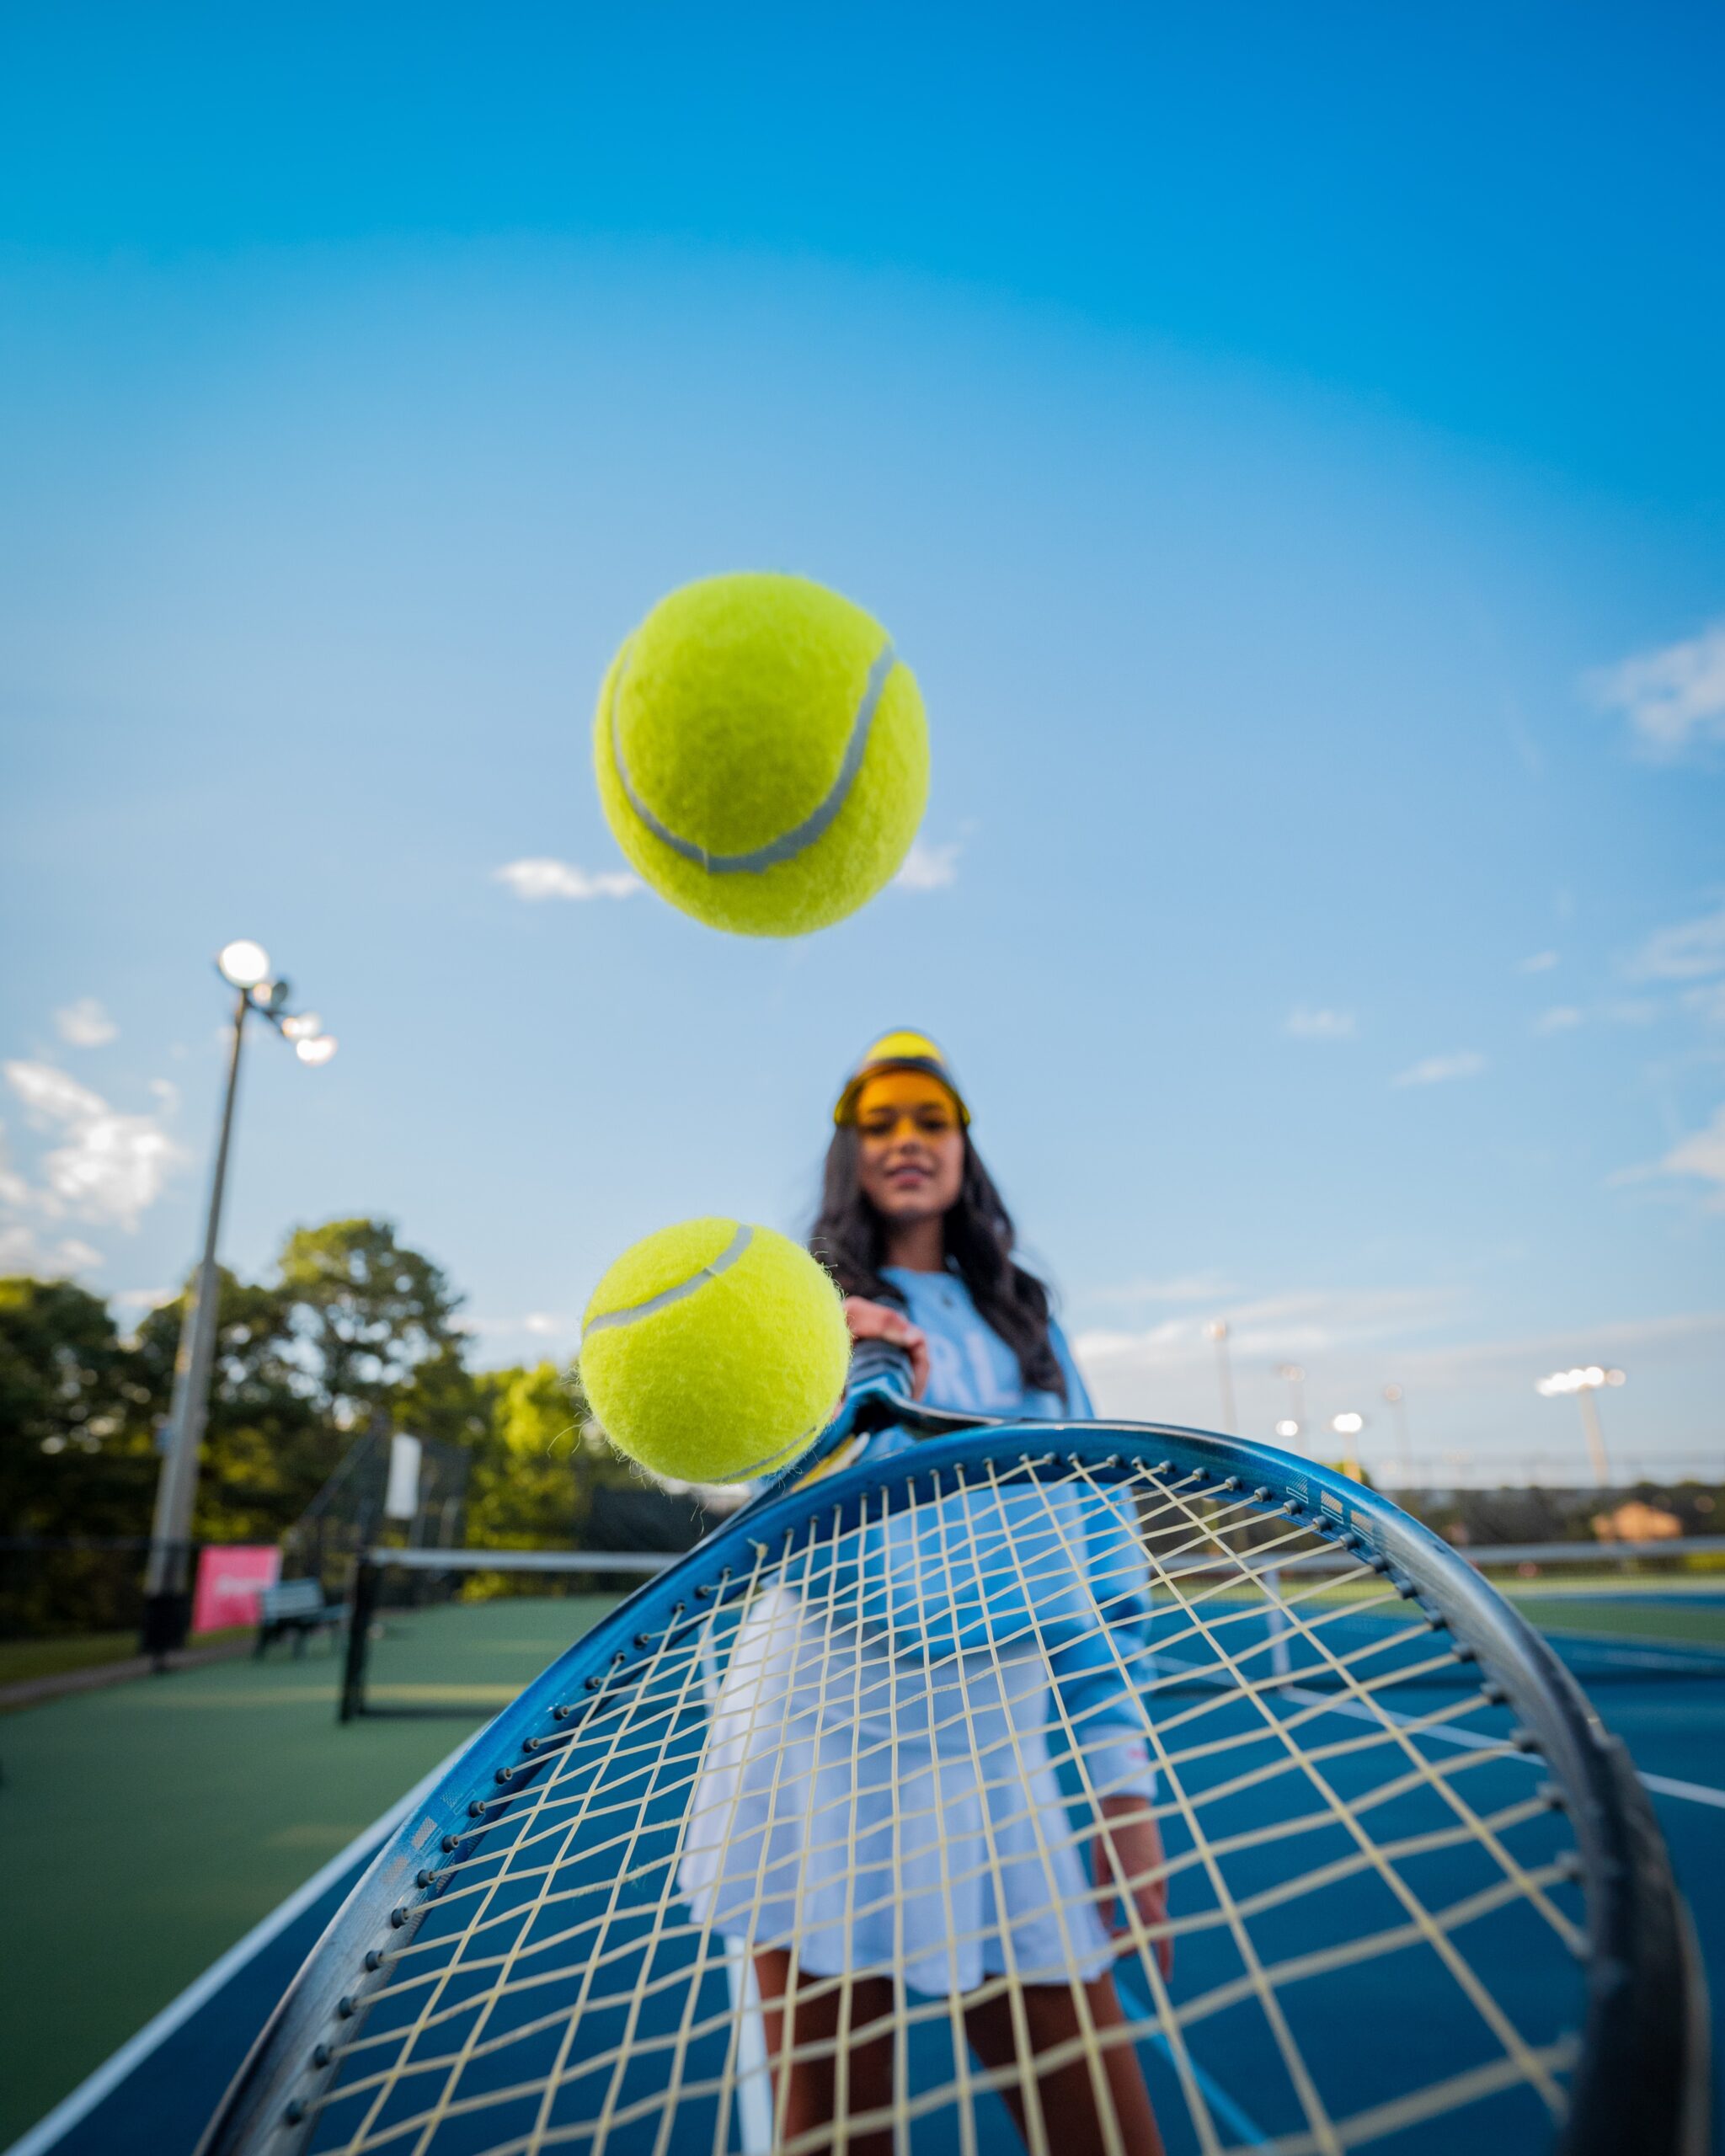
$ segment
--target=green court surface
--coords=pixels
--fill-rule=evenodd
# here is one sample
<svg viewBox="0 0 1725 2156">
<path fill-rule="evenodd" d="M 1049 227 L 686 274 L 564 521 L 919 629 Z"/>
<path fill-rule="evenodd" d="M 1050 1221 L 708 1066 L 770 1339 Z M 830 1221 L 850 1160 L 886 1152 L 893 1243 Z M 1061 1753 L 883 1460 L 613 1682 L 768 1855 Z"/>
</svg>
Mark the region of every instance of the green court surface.
<svg viewBox="0 0 1725 2156">
<path fill-rule="evenodd" d="M 228 1947 L 345 1845 L 611 1604 L 612 1597 L 522 1599 L 386 1614 L 377 1646 L 380 1701 L 420 1709 L 419 1715 L 336 1723 L 340 1648 L 318 1645 L 297 1661 L 280 1647 L 266 1661 L 232 1660 L 56 1700 L 0 1719 L 0 1812 L 8 1854 L 0 1905 L 0 2027 L 6 2029 L 6 2070 L 0 2077 L 0 2148 L 22 2132 Z M 422 1712 L 470 1701 L 470 1714 Z"/>
</svg>

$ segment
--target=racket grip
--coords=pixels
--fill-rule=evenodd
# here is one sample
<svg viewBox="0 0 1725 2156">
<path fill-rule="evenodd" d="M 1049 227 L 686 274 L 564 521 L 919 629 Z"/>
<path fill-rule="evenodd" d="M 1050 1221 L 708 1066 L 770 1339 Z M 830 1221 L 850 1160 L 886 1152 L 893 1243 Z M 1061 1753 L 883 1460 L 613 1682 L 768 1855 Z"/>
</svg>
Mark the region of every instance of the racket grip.
<svg viewBox="0 0 1725 2156">
<path fill-rule="evenodd" d="M 878 1394 L 891 1394 L 909 1401 L 914 1396 L 911 1359 L 905 1349 L 878 1337 L 858 1341 L 852 1347 L 846 1390 L 852 1395 L 866 1388 Z"/>
</svg>

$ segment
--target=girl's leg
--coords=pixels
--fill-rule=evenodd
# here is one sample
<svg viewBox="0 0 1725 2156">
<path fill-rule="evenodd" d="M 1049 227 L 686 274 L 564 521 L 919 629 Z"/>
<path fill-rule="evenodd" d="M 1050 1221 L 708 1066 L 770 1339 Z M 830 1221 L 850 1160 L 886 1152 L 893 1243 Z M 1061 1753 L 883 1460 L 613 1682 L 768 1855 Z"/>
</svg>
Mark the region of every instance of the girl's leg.
<svg viewBox="0 0 1725 2156">
<path fill-rule="evenodd" d="M 1119 2138 L 1110 2143 L 1099 2112 L 1097 2089 L 1089 2060 L 1081 2055 L 1035 2076 L 1052 2156 L 1109 2156 L 1112 2149 L 1124 2150 L 1125 2156 L 1163 2156 L 1163 2147 L 1134 2046 L 1124 2041 L 1108 2046 L 1100 2054 Z M 1071 1986 L 1040 1985 L 1023 1986 L 1020 1994 L 1033 2052 L 1038 2054 L 1080 2037 L 1081 2022 Z M 966 2029 L 972 2047 L 986 2068 L 1021 2068 L 1009 2000 L 1004 1994 L 965 2008 Z M 1099 2032 L 1123 2025 L 1124 2019 L 1110 1973 L 1085 1985 L 1092 2024 Z M 1007 2085 L 1001 2092 L 1021 2132 L 1026 2131 L 1022 2084 Z"/>
<path fill-rule="evenodd" d="M 788 1951 L 759 1950 L 753 1957 L 774 2088 L 776 2143 L 835 2122 L 838 2116 L 840 2018 L 847 1988 L 797 1974 Z M 851 1979 L 845 2038 L 844 2111 L 849 2118 L 890 2105 L 893 2096 L 894 2050 L 889 2030 L 858 2042 L 849 2033 L 888 2017 L 894 2004 L 891 1980 L 876 1974 Z M 846 2156 L 892 2156 L 891 2129 L 884 2127 L 844 2139 Z M 817 2046 L 820 2055 L 783 2062 L 788 2051 Z M 805 1987 L 816 1982 L 826 1987 L 811 1998 Z M 831 2138 L 814 2147 L 838 2146 Z"/>
</svg>

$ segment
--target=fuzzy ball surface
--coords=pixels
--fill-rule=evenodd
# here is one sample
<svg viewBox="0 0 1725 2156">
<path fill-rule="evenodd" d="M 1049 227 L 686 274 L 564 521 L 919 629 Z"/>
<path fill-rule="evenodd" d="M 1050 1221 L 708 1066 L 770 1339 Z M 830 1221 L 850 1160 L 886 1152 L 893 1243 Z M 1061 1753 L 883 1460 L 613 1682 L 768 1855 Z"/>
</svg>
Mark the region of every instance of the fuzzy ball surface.
<svg viewBox="0 0 1725 2156">
<path fill-rule="evenodd" d="M 859 606 L 817 583 L 787 574 L 745 573 L 698 580 L 662 599 L 618 653 L 603 682 L 594 728 L 595 777 L 606 817 L 629 862 L 661 896 L 710 926 L 749 935 L 796 936 L 833 924 L 862 906 L 897 873 L 922 818 L 929 781 L 927 723 L 918 686 L 880 625 Z"/>
<path fill-rule="evenodd" d="M 773 1470 L 793 1460 L 826 1425 L 843 1390 L 851 1344 L 838 1291 L 820 1266 L 798 1245 L 768 1229 L 719 1218 L 700 1218 L 663 1229 L 631 1246 L 606 1272 L 584 1314 L 579 1372 L 605 1433 L 619 1450 L 656 1473 L 685 1481 L 730 1481 Z"/>
</svg>

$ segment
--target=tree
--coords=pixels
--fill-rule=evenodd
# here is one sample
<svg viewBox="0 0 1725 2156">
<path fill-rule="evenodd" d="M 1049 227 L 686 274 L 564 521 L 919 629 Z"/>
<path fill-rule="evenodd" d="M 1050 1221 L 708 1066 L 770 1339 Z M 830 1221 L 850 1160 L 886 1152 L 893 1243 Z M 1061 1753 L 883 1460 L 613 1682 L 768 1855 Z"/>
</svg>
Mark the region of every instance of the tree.
<svg viewBox="0 0 1725 2156">
<path fill-rule="evenodd" d="M 224 1541 L 275 1539 L 309 1501 L 339 1459 L 344 1441 L 322 1412 L 312 1386 L 296 1359 L 288 1301 L 275 1283 L 243 1283 L 226 1268 L 218 1268 L 216 1349 L 193 1528 L 197 1539 Z M 139 1327 L 135 1357 L 152 1422 L 165 1422 L 188 1297 L 184 1294 L 152 1311 Z"/>
<path fill-rule="evenodd" d="M 402 1244 L 392 1223 L 354 1218 L 292 1231 L 282 1250 L 277 1276 L 296 1358 L 322 1412 L 336 1427 L 348 1431 L 364 1426 L 374 1411 L 409 1385 L 420 1367 L 442 1358 L 461 1363 L 461 1337 L 452 1321 L 463 1299 L 452 1290 L 444 1272 L 429 1258 Z"/>
<path fill-rule="evenodd" d="M 135 1516 L 140 1493 L 149 1502 L 136 1467 L 147 1465 L 151 1450 L 139 1413 L 148 1395 L 133 1356 L 122 1343 L 104 1302 L 69 1281 L 0 1278 L 0 1518 L 7 1533 L 121 1534 L 137 1531 Z M 102 1472 L 125 1460 L 131 1471 Z"/>
</svg>

